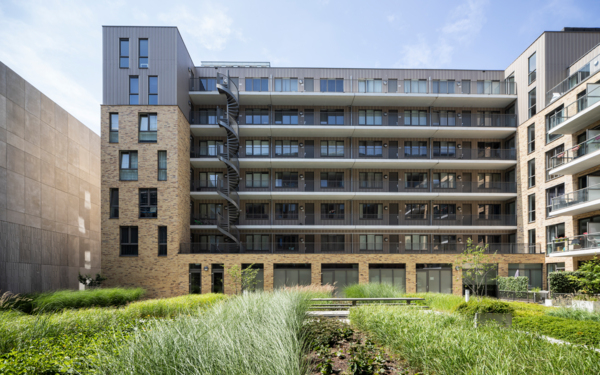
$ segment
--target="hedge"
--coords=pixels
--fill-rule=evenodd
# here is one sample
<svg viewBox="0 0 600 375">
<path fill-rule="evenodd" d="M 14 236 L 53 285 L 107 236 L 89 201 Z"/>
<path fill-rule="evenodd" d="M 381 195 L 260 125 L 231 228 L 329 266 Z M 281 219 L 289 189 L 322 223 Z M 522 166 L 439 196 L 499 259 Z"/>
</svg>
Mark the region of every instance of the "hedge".
<svg viewBox="0 0 600 375">
<path fill-rule="evenodd" d="M 571 280 L 569 276 L 579 276 L 579 271 L 566 271 L 564 272 L 550 272 L 548 278 L 549 288 L 552 292 L 557 293 L 573 293 L 577 292 L 580 288 L 577 281 Z"/>
<path fill-rule="evenodd" d="M 583 321 L 573 320 L 549 316 L 530 316 L 526 317 L 513 317 L 513 325 L 516 329 L 532 333 L 536 333 L 558 339 L 573 343 L 596 347 L 600 347 L 600 323 L 592 321 Z"/>
<path fill-rule="evenodd" d="M 498 277 L 497 279 L 499 291 L 513 291 L 517 292 L 522 291 L 528 291 L 528 277 L 524 276 L 520 276 L 518 277 Z"/>
<path fill-rule="evenodd" d="M 477 313 L 487 313 L 510 314 L 514 314 L 514 308 L 505 302 L 486 299 L 479 301 L 472 299 L 468 303 L 464 302 L 456 307 L 455 310 L 457 312 L 469 316 L 473 316 Z"/>
</svg>

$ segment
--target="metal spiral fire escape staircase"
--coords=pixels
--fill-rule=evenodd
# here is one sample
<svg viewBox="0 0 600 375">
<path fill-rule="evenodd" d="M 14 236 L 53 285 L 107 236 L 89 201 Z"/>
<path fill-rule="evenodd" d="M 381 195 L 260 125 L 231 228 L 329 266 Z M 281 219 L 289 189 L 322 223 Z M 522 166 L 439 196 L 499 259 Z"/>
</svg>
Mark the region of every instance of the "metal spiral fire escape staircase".
<svg viewBox="0 0 600 375">
<path fill-rule="evenodd" d="M 240 205 L 239 196 L 237 190 L 240 180 L 240 172 L 238 156 L 240 145 L 238 121 L 239 111 L 239 92 L 235 83 L 231 81 L 229 74 L 217 73 L 217 82 L 216 86 L 218 91 L 226 96 L 227 100 L 226 112 L 219 108 L 217 111 L 218 125 L 226 130 L 227 136 L 226 144 L 218 152 L 218 157 L 225 165 L 227 169 L 226 179 L 217 181 L 217 191 L 220 196 L 227 201 L 228 215 L 226 219 L 221 215 L 217 215 L 217 228 L 225 236 L 233 241 L 233 245 L 239 252 L 241 248 L 239 231 L 235 224 L 240 215 Z"/>
</svg>

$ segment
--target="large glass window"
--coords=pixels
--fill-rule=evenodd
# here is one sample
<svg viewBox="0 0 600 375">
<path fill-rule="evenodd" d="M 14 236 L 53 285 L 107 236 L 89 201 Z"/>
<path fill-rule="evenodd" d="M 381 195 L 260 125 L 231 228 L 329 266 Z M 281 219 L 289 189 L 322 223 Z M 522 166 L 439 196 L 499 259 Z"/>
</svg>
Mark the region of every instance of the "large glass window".
<svg viewBox="0 0 600 375">
<path fill-rule="evenodd" d="M 552 180 L 559 177 L 564 176 L 561 174 L 551 174 L 550 171 L 554 167 L 553 162 L 554 158 L 559 154 L 563 154 L 564 150 L 564 144 L 550 150 L 545 153 L 546 171 L 546 181 Z"/>
<path fill-rule="evenodd" d="M 276 110 L 275 113 L 275 124 L 296 125 L 298 124 L 298 110 L 296 109 L 288 109 L 284 110 Z"/>
<path fill-rule="evenodd" d="M 298 172 L 275 172 L 275 187 L 286 188 L 298 188 Z"/>
<path fill-rule="evenodd" d="M 433 141 L 433 157 L 456 157 L 456 142 L 440 141 Z"/>
<path fill-rule="evenodd" d="M 371 203 L 360 203 L 359 206 L 359 219 L 374 219 L 383 220 L 383 204 Z"/>
<path fill-rule="evenodd" d="M 275 264 L 273 272 L 273 285 L 274 289 L 279 289 L 287 287 L 292 287 L 300 285 L 310 285 L 312 281 L 311 278 L 311 273 L 310 264 Z M 295 245 L 286 246 L 285 250 L 289 250 L 288 247 L 294 248 L 294 250 L 298 250 L 297 242 L 296 240 Z M 281 244 L 282 249 L 287 242 L 283 242 L 283 238 Z M 280 246 L 280 242 L 276 242 L 278 251 Z"/>
<path fill-rule="evenodd" d="M 199 78 L 199 85 L 200 83 L 199 91 L 216 91 L 216 78 L 211 78 L 206 77 L 202 78 Z"/>
<path fill-rule="evenodd" d="M 157 142 L 157 114 L 144 114 L 139 116 L 139 142 Z"/>
<path fill-rule="evenodd" d="M 416 234 L 414 235 L 405 235 L 405 250 L 416 251 L 428 251 L 428 235 L 420 235 Z"/>
<path fill-rule="evenodd" d="M 298 219 L 298 203 L 275 203 L 275 219 L 282 220 L 293 220 Z"/>
<path fill-rule="evenodd" d="M 478 81 L 477 82 L 477 93 L 480 94 L 500 94 L 500 81 L 486 80 L 480 80 Z"/>
<path fill-rule="evenodd" d="M 432 113 L 432 126 L 456 126 L 456 111 L 436 111 Z"/>
<path fill-rule="evenodd" d="M 455 81 L 453 80 L 434 80 L 432 81 L 433 85 L 433 93 L 450 94 L 454 94 L 455 92 Z"/>
<path fill-rule="evenodd" d="M 198 112 L 198 120 L 197 118 L 198 123 L 203 125 L 208 124 L 213 124 L 211 125 L 217 124 L 217 118 L 216 109 L 200 109 Z"/>
<path fill-rule="evenodd" d="M 116 188 L 111 188 L 110 191 L 110 218 L 119 218 L 119 190 Z"/>
<path fill-rule="evenodd" d="M 149 78 L 148 93 L 148 104 L 151 105 L 158 105 L 158 77 L 156 76 L 150 76 Z"/>
<path fill-rule="evenodd" d="M 382 157 L 382 141 L 359 141 L 359 157 Z"/>
<path fill-rule="evenodd" d="M 200 172 L 199 175 L 199 179 L 200 187 L 203 188 L 216 188 L 219 180 L 223 180 L 223 173 L 221 172 Z"/>
<path fill-rule="evenodd" d="M 528 289 L 539 288 L 543 288 L 542 274 L 543 272 L 543 264 L 539 263 L 526 263 L 524 264 L 509 264 L 508 275 L 510 277 L 514 277 L 518 269 L 519 276 L 524 276 L 528 277 Z"/>
<path fill-rule="evenodd" d="M 497 220 L 500 218 L 501 210 L 501 205 L 499 204 L 479 204 L 478 207 L 478 211 L 479 219 L 482 219 Z"/>
<path fill-rule="evenodd" d="M 360 188 L 379 188 L 379 189 L 383 188 L 383 176 L 382 172 L 359 172 L 359 183 Z"/>
<path fill-rule="evenodd" d="M 138 226 L 126 226 L 124 227 L 120 227 L 120 256 L 138 256 Z"/>
<path fill-rule="evenodd" d="M 199 211 L 200 219 L 209 220 L 216 220 L 218 215 L 223 215 L 223 204 L 207 203 L 203 203 L 198 205 Z"/>
<path fill-rule="evenodd" d="M 428 187 L 428 181 L 427 172 L 405 172 L 405 188 L 413 188 L 424 189 Z"/>
<path fill-rule="evenodd" d="M 533 83 L 536 79 L 536 53 L 534 52 L 528 59 L 528 84 L 529 84 Z"/>
<path fill-rule="evenodd" d="M 344 140 L 331 140 L 329 141 L 321 141 L 321 156 L 336 157 L 344 157 Z"/>
<path fill-rule="evenodd" d="M 298 156 L 298 141 L 290 140 L 276 140 L 275 143 L 275 156 L 296 157 Z"/>
<path fill-rule="evenodd" d="M 139 189 L 139 218 L 157 218 L 157 189 Z"/>
<path fill-rule="evenodd" d="M 268 109 L 245 109 L 246 120 L 246 124 L 253 124 L 257 125 L 262 124 L 269 124 L 269 113 Z"/>
<path fill-rule="evenodd" d="M 269 211 L 268 207 L 268 203 L 245 203 L 245 215 L 246 219 L 268 219 L 268 215 Z"/>
<path fill-rule="evenodd" d="M 245 250 L 254 251 L 269 251 L 269 234 L 246 234 L 246 246 Z"/>
<path fill-rule="evenodd" d="M 546 212 L 546 216 L 547 218 L 550 214 L 552 209 L 552 199 L 556 197 L 563 196 L 565 193 L 565 188 L 564 183 L 546 189 L 546 206 L 547 204 Z"/>
<path fill-rule="evenodd" d="M 298 239 L 298 235 L 275 235 L 275 247 L 277 251 L 299 251 Z"/>
<path fill-rule="evenodd" d="M 527 130 L 528 140 L 528 153 L 535 151 L 535 124 L 531 124 L 533 125 L 528 126 Z"/>
<path fill-rule="evenodd" d="M 383 235 L 366 234 L 366 235 L 359 235 L 360 247 L 361 251 L 371 250 L 376 251 L 383 251 Z"/>
<path fill-rule="evenodd" d="M 378 93 L 382 92 L 382 80 L 380 79 L 364 79 L 358 81 L 358 92 L 363 93 L 369 93 L 373 92 Z"/>
<path fill-rule="evenodd" d="M 275 78 L 275 91 L 280 92 L 297 92 L 298 90 L 298 79 L 296 78 Z"/>
<path fill-rule="evenodd" d="M 407 93 L 427 93 L 427 80 L 422 79 L 424 80 L 404 80 L 404 92 Z"/>
<path fill-rule="evenodd" d="M 433 209 L 434 219 L 441 220 L 456 220 L 456 204 L 434 204 Z"/>
<path fill-rule="evenodd" d="M 119 60 L 120 68 L 129 68 L 129 39 L 120 39 L 120 45 L 119 50 L 120 58 Z"/>
<path fill-rule="evenodd" d="M 119 139 L 118 135 L 119 127 L 119 114 L 117 113 L 111 113 L 110 116 L 110 120 L 109 139 L 109 143 L 118 143 Z"/>
<path fill-rule="evenodd" d="M 343 86 L 344 80 L 342 79 L 321 79 L 320 82 L 320 91 L 323 92 L 341 92 L 345 91 Z"/>
<path fill-rule="evenodd" d="M 129 181 L 138 180 L 138 156 L 137 151 L 122 151 L 120 157 L 120 180 L 125 181 Z"/>
<path fill-rule="evenodd" d="M 268 84 L 269 79 L 267 78 L 246 78 L 245 81 L 246 87 L 246 91 L 262 91 L 264 92 L 269 91 Z"/>
<path fill-rule="evenodd" d="M 344 172 L 321 172 L 320 177 L 320 184 L 321 188 L 344 188 Z"/>
<path fill-rule="evenodd" d="M 130 76 L 129 79 L 129 104 L 132 105 L 138 105 L 139 103 L 139 80 L 138 76 Z"/>
<path fill-rule="evenodd" d="M 433 173 L 433 187 L 440 189 L 456 189 L 456 173 L 441 172 L 439 173 Z"/>
<path fill-rule="evenodd" d="M 380 110 L 359 110 L 359 125 L 382 125 L 382 111 Z"/>
<path fill-rule="evenodd" d="M 537 113 L 536 108 L 536 88 L 535 88 L 528 92 L 528 113 L 530 119 L 532 117 Z"/>
<path fill-rule="evenodd" d="M 536 209 L 535 194 L 531 194 L 529 195 L 528 196 L 528 221 L 533 223 L 536 219 L 535 212 Z"/>
<path fill-rule="evenodd" d="M 246 156 L 269 156 L 269 140 L 246 140 Z"/>
<path fill-rule="evenodd" d="M 329 110 L 320 110 L 320 125 L 344 125 L 344 109 L 331 109 Z"/>
<path fill-rule="evenodd" d="M 149 63 L 148 59 L 149 53 L 148 39 L 139 39 L 139 68 L 147 68 L 149 67 Z"/>
<path fill-rule="evenodd" d="M 345 248 L 345 240 L 343 234 L 335 235 L 329 234 L 327 235 L 321 235 L 321 252 L 338 253 L 344 252 Z"/>
<path fill-rule="evenodd" d="M 535 253 L 537 240 L 536 237 L 536 230 L 535 228 L 533 229 L 528 230 L 528 241 L 529 253 Z"/>
<path fill-rule="evenodd" d="M 246 172 L 246 181 L 245 186 L 249 188 L 269 188 L 269 172 Z"/>
<path fill-rule="evenodd" d="M 216 156 L 220 153 L 218 152 L 223 152 L 223 145 L 224 145 L 223 141 L 214 141 L 208 140 L 210 141 L 200 141 L 199 144 L 199 156 Z"/>
<path fill-rule="evenodd" d="M 532 159 L 528 161 L 528 187 L 530 188 L 535 186 L 535 159 Z"/>
<path fill-rule="evenodd" d="M 456 235 L 433 235 L 433 241 L 434 249 L 438 251 L 447 252 L 455 252 L 456 250 L 457 242 Z"/>
<path fill-rule="evenodd" d="M 501 173 L 478 173 L 477 176 L 478 189 L 499 189 L 501 186 Z"/>
<path fill-rule="evenodd" d="M 427 126 L 427 111 L 421 110 L 404 110 L 404 126 Z"/>
<path fill-rule="evenodd" d="M 404 153 L 405 157 L 410 158 L 427 158 L 427 141 L 404 141 Z"/>
<path fill-rule="evenodd" d="M 342 203 L 321 203 L 321 220 L 340 220 L 344 219 L 344 211 L 345 205 Z"/>
<path fill-rule="evenodd" d="M 406 289 L 406 270 L 404 264 L 369 264 L 369 283 L 387 283 L 396 287 L 401 293 L 405 293 Z"/>
<path fill-rule="evenodd" d="M 405 205 L 405 220 L 420 220 L 427 219 L 427 204 L 423 203 L 413 203 Z"/>
</svg>

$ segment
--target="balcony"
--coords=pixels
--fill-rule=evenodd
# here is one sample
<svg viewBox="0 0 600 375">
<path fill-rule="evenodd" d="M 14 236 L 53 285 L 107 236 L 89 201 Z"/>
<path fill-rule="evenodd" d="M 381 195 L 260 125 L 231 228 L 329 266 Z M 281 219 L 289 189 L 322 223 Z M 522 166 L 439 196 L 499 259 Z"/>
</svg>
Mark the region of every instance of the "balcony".
<svg viewBox="0 0 600 375">
<path fill-rule="evenodd" d="M 572 192 L 552 199 L 552 208 L 550 214 L 551 217 L 564 216 L 572 216 L 595 211 L 600 209 L 600 184 Z"/>
<path fill-rule="evenodd" d="M 302 238 L 300 241 L 283 243 L 271 241 L 262 249 L 250 249 L 244 244 L 240 248 L 227 243 L 219 244 L 195 243 L 180 243 L 180 254 L 224 254 L 233 253 L 256 254 L 383 254 L 416 255 L 443 254 L 454 255 L 462 253 L 466 249 L 466 244 L 434 244 L 430 243 L 420 244 L 388 243 L 370 244 L 351 242 L 322 243 L 316 242 L 304 242 Z M 539 244 L 518 244 L 497 243 L 488 244 L 487 254 L 541 254 Z"/>
<path fill-rule="evenodd" d="M 573 175 L 591 168 L 595 167 L 600 164 L 600 134 L 555 156 L 550 160 L 552 168 L 549 172 L 550 174 L 569 175 Z"/>
<path fill-rule="evenodd" d="M 565 106 L 563 110 L 550 117 L 547 122 L 547 134 L 573 134 L 585 128 L 600 119 L 600 84 L 587 84 L 587 94 L 573 102 Z"/>
<path fill-rule="evenodd" d="M 467 101 L 469 107 L 488 108 L 501 108 L 505 107 L 517 99 L 516 83 L 510 80 L 498 81 L 487 80 L 475 81 L 401 80 L 397 82 L 397 87 L 385 84 L 367 93 L 368 89 L 362 89 L 357 79 L 343 81 L 339 89 L 330 90 L 326 87 L 324 92 L 320 91 L 306 92 L 302 85 L 298 85 L 300 91 L 276 91 L 271 78 L 266 88 L 261 91 L 240 91 L 240 105 L 316 105 L 339 106 L 408 106 L 431 107 L 451 107 L 464 106 Z M 225 98 L 218 93 L 212 80 L 206 84 L 207 78 L 191 78 L 189 94 L 194 104 L 200 105 L 225 104 Z M 314 86 L 318 90 L 317 81 Z"/>
<path fill-rule="evenodd" d="M 550 103 L 558 99 L 587 79 L 596 73 L 598 69 L 598 61 L 600 61 L 600 55 L 597 55 L 592 58 L 580 69 L 569 76 L 546 93 L 546 103 Z"/>
<path fill-rule="evenodd" d="M 592 233 L 566 238 L 559 238 L 547 244 L 547 255 L 551 257 L 566 257 L 583 256 L 596 255 L 600 254 L 600 233 Z"/>
<path fill-rule="evenodd" d="M 247 121 L 244 115 L 240 116 L 240 132 L 244 137 L 265 136 L 283 136 L 287 137 L 300 136 L 308 136 L 321 137 L 329 136 L 350 137 L 367 137 L 380 136 L 386 138 L 390 137 L 461 138 L 484 138 L 503 139 L 515 133 L 518 118 L 513 114 L 473 113 L 469 115 L 459 113 L 450 118 L 446 117 L 443 122 L 438 119 L 432 120 L 431 115 L 424 111 L 401 111 L 397 115 L 388 111 L 371 124 L 361 124 L 358 113 L 345 112 L 340 116 L 321 118 L 321 112 L 315 111 L 313 120 L 308 119 L 305 112 L 300 111 L 280 121 L 274 119 L 274 112 L 258 121 Z M 190 122 L 192 133 L 197 136 L 224 136 L 226 132 L 216 124 L 216 110 L 214 115 L 207 115 L 206 111 L 191 111 L 190 116 Z M 411 112 L 423 112 L 424 116 L 418 117 L 413 116 Z"/>
</svg>

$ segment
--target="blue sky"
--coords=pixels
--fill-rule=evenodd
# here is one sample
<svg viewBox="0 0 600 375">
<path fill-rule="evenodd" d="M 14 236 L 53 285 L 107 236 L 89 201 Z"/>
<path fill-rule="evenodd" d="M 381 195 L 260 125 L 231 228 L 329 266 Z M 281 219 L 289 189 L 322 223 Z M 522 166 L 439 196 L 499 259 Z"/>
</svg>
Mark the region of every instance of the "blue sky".
<svg viewBox="0 0 600 375">
<path fill-rule="evenodd" d="M 552 0 L 484 0 L 356 1 L 352 0 L 288 1 L 235 0 L 163 1 L 52 1 L 0 0 L 0 60 L 38 88 L 99 134 L 101 91 L 101 25 L 159 25 L 178 26 L 195 64 L 203 60 L 270 61 L 273 66 L 416 68 L 504 69 L 536 38 L 545 30 L 561 30 L 564 26 L 599 27 L 600 1 Z"/>
</svg>

